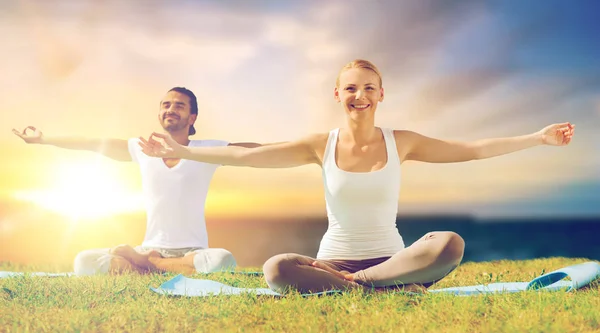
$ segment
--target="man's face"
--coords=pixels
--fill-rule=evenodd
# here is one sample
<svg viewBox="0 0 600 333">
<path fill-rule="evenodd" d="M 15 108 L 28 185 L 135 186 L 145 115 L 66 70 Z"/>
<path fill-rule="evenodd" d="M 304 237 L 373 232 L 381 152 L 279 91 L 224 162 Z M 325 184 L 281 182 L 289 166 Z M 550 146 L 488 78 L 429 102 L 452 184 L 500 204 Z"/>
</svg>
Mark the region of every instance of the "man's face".
<svg viewBox="0 0 600 333">
<path fill-rule="evenodd" d="M 182 131 L 188 132 L 190 126 L 193 125 L 196 119 L 197 115 L 193 114 L 190 114 L 190 100 L 187 95 L 174 91 L 169 91 L 161 102 L 160 109 L 158 117 L 162 127 L 168 132 L 171 133 Z"/>
</svg>

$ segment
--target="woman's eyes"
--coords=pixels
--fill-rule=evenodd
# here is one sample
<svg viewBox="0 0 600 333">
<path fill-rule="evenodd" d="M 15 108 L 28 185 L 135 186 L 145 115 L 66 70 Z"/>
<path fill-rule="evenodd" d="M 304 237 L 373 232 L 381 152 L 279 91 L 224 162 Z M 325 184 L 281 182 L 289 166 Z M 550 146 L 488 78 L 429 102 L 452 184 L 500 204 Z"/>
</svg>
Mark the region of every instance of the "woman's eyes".
<svg viewBox="0 0 600 333">
<path fill-rule="evenodd" d="M 345 90 L 348 91 L 352 91 L 357 90 L 353 87 L 346 87 Z M 375 88 L 373 87 L 366 87 L 365 90 L 375 90 Z"/>
</svg>

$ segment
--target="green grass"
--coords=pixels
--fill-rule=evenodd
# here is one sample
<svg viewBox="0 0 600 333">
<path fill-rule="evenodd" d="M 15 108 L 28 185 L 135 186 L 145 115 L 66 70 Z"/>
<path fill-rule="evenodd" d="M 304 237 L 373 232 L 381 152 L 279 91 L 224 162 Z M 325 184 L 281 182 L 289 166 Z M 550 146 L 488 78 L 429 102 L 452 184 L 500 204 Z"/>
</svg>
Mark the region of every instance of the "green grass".
<svg viewBox="0 0 600 333">
<path fill-rule="evenodd" d="M 459 297 L 450 295 L 432 294 L 416 296 L 391 293 L 364 294 L 356 292 L 333 296 L 304 298 L 298 295 L 281 298 L 250 295 L 210 297 L 205 298 L 165 297 L 149 291 L 148 286 L 158 286 L 172 276 L 155 275 L 151 276 L 124 275 L 120 276 L 72 277 L 49 278 L 29 277 L 0 279 L 0 332 L 64 332 L 68 331 L 139 332 L 159 331 L 180 332 L 188 331 L 225 332 L 444 332 L 573 332 L 600 331 L 600 284 L 596 281 L 588 288 L 574 292 L 530 292 L 514 294 Z M 565 266 L 587 261 L 583 259 L 552 258 L 523 261 L 502 261 L 463 264 L 449 276 L 437 284 L 436 288 L 494 282 L 528 281 L 542 274 Z M 240 287 L 266 287 L 264 280 L 260 277 L 221 273 L 209 275 L 211 279 Z M 59 271 L 58 267 L 32 267 L 0 263 L 0 270 L 41 271 Z"/>
</svg>

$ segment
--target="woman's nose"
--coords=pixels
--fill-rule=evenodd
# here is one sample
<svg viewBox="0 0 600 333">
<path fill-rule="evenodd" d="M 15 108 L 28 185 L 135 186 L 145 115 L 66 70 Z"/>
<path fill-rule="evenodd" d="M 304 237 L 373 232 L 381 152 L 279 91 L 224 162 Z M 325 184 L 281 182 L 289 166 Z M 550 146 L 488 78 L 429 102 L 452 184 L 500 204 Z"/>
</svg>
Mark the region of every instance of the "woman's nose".
<svg viewBox="0 0 600 333">
<path fill-rule="evenodd" d="M 364 95 L 363 91 L 359 89 L 358 91 L 357 89 L 356 95 L 356 99 L 360 99 Z"/>
</svg>

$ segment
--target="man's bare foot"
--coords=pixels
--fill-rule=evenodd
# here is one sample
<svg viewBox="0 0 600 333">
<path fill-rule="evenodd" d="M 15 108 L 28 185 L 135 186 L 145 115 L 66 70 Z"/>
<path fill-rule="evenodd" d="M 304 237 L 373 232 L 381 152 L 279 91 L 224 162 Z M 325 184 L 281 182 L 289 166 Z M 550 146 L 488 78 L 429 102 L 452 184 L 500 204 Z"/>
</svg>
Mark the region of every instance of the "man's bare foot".
<svg viewBox="0 0 600 333">
<path fill-rule="evenodd" d="M 150 258 L 161 257 L 160 253 L 156 251 L 152 250 L 148 252 L 142 253 L 137 252 L 134 248 L 128 245 L 120 245 L 111 249 L 109 253 L 123 257 L 130 261 L 133 264 L 141 268 L 152 272 L 158 270 L 151 261 Z"/>
<path fill-rule="evenodd" d="M 194 256 L 192 255 L 182 257 L 170 258 L 165 258 L 161 257 L 159 253 L 149 253 L 148 259 L 156 270 L 166 272 L 170 272 L 182 274 L 187 275 L 191 275 L 196 273 L 193 260 Z"/>
</svg>

